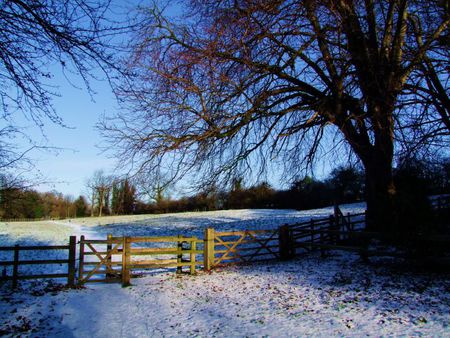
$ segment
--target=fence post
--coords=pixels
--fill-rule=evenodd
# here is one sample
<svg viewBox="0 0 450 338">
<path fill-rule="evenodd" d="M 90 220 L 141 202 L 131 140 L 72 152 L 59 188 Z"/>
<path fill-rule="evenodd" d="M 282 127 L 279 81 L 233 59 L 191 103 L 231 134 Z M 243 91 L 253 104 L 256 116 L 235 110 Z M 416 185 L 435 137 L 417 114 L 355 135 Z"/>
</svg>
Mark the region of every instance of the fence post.
<svg viewBox="0 0 450 338">
<path fill-rule="evenodd" d="M 114 275 L 110 273 L 112 269 L 112 255 L 109 256 L 107 260 L 106 267 L 107 272 L 106 274 L 106 278 L 110 278 Z M 106 255 L 108 255 L 112 250 L 112 234 L 108 234 L 107 237 L 107 246 Z"/>
<path fill-rule="evenodd" d="M 321 257 L 324 257 L 325 255 L 325 250 L 323 246 L 325 245 L 324 240 L 324 236 L 323 231 L 320 231 L 320 249 Z"/>
<path fill-rule="evenodd" d="M 280 259 L 283 260 L 287 260 L 293 257 L 293 250 L 290 230 L 288 225 L 283 225 L 279 227 L 279 245 Z"/>
<path fill-rule="evenodd" d="M 122 287 L 125 287 L 130 285 L 130 265 L 131 261 L 130 256 L 130 252 L 131 246 L 129 237 L 123 237 L 123 241 L 122 262 Z"/>
<path fill-rule="evenodd" d="M 367 230 L 367 221 L 368 217 L 367 217 L 368 215 L 367 208 L 364 212 L 364 230 Z"/>
<path fill-rule="evenodd" d="M 196 253 L 193 251 L 196 251 L 196 242 L 197 238 L 196 237 L 192 238 L 194 239 L 191 243 L 190 264 L 191 262 L 190 269 L 190 274 L 192 275 L 196 273 L 196 264 L 195 266 L 196 258 Z"/>
<path fill-rule="evenodd" d="M 340 229 L 336 229 L 334 222 L 334 217 L 335 216 L 331 215 L 329 217 L 329 225 L 328 229 L 329 229 L 328 235 L 328 239 L 329 239 L 331 243 L 337 243 L 338 239 L 340 238 L 340 234 L 334 233 L 332 232 Z"/>
<path fill-rule="evenodd" d="M 74 286 L 75 284 L 76 261 L 75 257 L 76 255 L 76 236 L 70 236 L 69 241 L 69 247 L 68 268 L 68 277 L 67 284 L 70 286 Z"/>
<path fill-rule="evenodd" d="M 12 279 L 12 287 L 15 288 L 17 287 L 18 274 L 19 258 L 19 245 L 15 245 L 14 250 L 14 261 Z"/>
<path fill-rule="evenodd" d="M 214 242 L 215 232 L 214 228 L 207 228 L 206 230 L 205 228 L 204 243 L 204 270 L 209 271 L 213 268 L 214 264 L 215 255 L 214 250 Z"/>
<path fill-rule="evenodd" d="M 176 274 L 181 274 L 182 272 L 182 265 L 181 267 L 182 260 L 182 256 L 183 244 L 181 240 L 182 236 L 180 235 L 178 235 L 177 250 L 178 251 L 177 258 L 177 263 Z"/>
<path fill-rule="evenodd" d="M 84 244 L 85 238 L 85 237 L 83 234 L 80 238 L 80 242 L 79 259 L 79 269 L 78 280 L 78 284 L 82 284 L 83 283 L 84 263 L 84 248 L 85 242 Z"/>
<path fill-rule="evenodd" d="M 314 240 L 314 221 L 312 218 L 310 221 L 310 240 L 311 244 L 310 246 L 310 250 L 311 252 L 314 248 L 312 244 L 313 244 Z"/>
</svg>

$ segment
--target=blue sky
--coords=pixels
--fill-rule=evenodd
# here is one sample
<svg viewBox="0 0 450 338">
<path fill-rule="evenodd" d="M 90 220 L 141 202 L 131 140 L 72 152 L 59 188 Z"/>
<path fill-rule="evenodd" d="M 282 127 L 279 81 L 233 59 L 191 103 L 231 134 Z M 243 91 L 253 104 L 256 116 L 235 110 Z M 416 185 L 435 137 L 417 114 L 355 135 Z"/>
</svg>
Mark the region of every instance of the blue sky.
<svg viewBox="0 0 450 338">
<path fill-rule="evenodd" d="M 45 178 L 49 183 L 39 185 L 35 188 L 40 191 L 49 191 L 54 190 L 76 197 L 81 194 L 86 195 L 85 181 L 92 176 L 95 170 L 103 169 L 107 174 L 114 171 L 115 161 L 112 157 L 112 151 L 108 154 L 102 153 L 99 147 L 102 141 L 101 137 L 95 127 L 102 115 L 113 116 L 117 108 L 116 101 L 109 84 L 106 80 L 102 81 L 91 80 L 89 84 L 96 93 L 91 96 L 81 78 L 73 74 L 67 73 L 70 82 L 65 78 L 60 66 L 56 65 L 50 68 L 53 77 L 50 82 L 51 86 L 56 86 L 59 97 L 53 97 L 53 103 L 57 113 L 62 119 L 67 128 L 46 121 L 42 131 L 29 121 L 25 121 L 22 117 L 17 118 L 21 124 L 27 126 L 26 133 L 35 143 L 52 147 L 63 148 L 59 151 L 35 151 L 30 156 L 35 162 L 36 168 Z M 139 0 L 113 0 L 110 8 L 113 19 L 119 21 L 125 20 L 128 13 L 138 5 L 147 4 Z M 103 74 L 94 74 L 101 78 Z"/>
<path fill-rule="evenodd" d="M 114 172 L 115 162 L 112 151 L 108 154 L 102 153 L 99 147 L 102 141 L 101 137 L 95 127 L 102 115 L 113 116 L 117 108 L 116 101 L 108 82 L 91 80 L 89 84 L 96 93 L 91 96 L 79 76 L 68 73 L 70 83 L 64 76 L 59 65 L 55 65 L 49 69 L 53 77 L 48 84 L 56 87 L 56 92 L 60 95 L 53 98 L 53 104 L 57 113 L 62 119 L 67 128 L 54 124 L 49 121 L 44 121 L 45 125 L 41 131 L 32 121 L 28 121 L 18 112 L 14 118 L 21 127 L 25 127 L 25 133 L 36 144 L 51 147 L 62 148 L 58 151 L 34 151 L 30 155 L 36 166 L 36 171 L 40 172 L 48 183 L 42 184 L 35 188 L 40 191 L 49 191 L 54 190 L 76 197 L 81 194 L 86 194 L 85 182 L 96 170 L 103 169 L 107 174 Z M 110 14 L 114 20 L 122 21 L 130 11 L 138 5 L 151 5 L 140 0 L 113 0 Z M 169 10 L 175 14 L 179 9 L 177 4 L 172 3 Z M 23 142 L 23 150 L 30 146 L 25 142 Z M 101 73 L 95 75 L 101 77 Z"/>
<path fill-rule="evenodd" d="M 86 88 L 80 83 L 76 82 L 77 88 L 71 85 L 61 77 L 56 69 L 54 81 L 59 88 L 60 97 L 56 97 L 53 102 L 57 112 L 68 128 L 63 127 L 47 122 L 43 129 L 43 133 L 29 122 L 28 134 L 36 143 L 63 149 L 59 151 L 36 151 L 31 155 L 36 162 L 36 168 L 45 176 L 49 183 L 38 186 L 36 190 L 43 191 L 56 190 L 65 194 L 77 196 L 84 193 L 86 179 L 92 175 L 95 170 L 103 169 L 107 172 L 113 170 L 114 160 L 107 157 L 98 147 L 101 141 L 100 135 L 95 129 L 95 125 L 102 114 L 111 114 L 115 109 L 115 99 L 107 82 L 94 81 L 90 83 L 96 92 L 92 99 Z"/>
</svg>

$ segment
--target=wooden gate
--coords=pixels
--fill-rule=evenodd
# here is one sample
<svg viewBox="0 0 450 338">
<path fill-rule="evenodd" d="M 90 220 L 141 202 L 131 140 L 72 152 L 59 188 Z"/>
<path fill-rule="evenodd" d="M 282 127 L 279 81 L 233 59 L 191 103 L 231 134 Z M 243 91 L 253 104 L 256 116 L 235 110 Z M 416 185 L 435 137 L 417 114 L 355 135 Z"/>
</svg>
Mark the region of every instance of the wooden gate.
<svg viewBox="0 0 450 338">
<path fill-rule="evenodd" d="M 80 240 L 79 265 L 79 269 L 78 284 L 83 284 L 87 282 L 120 282 L 122 274 L 122 259 L 124 243 L 123 238 L 114 238 L 110 236 L 105 240 L 88 240 L 82 235 Z"/>
<path fill-rule="evenodd" d="M 197 250 L 197 243 L 204 243 L 195 237 L 172 236 L 170 237 L 112 237 L 110 234 L 106 240 L 88 240 L 81 236 L 80 245 L 79 274 L 78 283 L 83 284 L 87 282 L 122 282 L 123 285 L 129 285 L 133 270 L 142 273 L 143 270 L 166 268 L 175 268 L 178 273 L 183 272 L 183 267 L 189 267 L 189 273 L 194 274 L 196 271 L 196 266 L 204 263 L 195 257 L 199 254 L 203 254 L 203 250 Z"/>
<path fill-rule="evenodd" d="M 220 265 L 240 263 L 247 263 L 262 260 L 277 259 L 280 257 L 279 250 L 279 245 L 278 230 L 235 231 L 225 232 L 215 232 L 214 229 L 207 229 L 205 239 L 207 250 L 205 255 L 209 261 L 207 269 Z M 209 245 L 210 249 L 208 251 L 208 241 Z"/>
</svg>

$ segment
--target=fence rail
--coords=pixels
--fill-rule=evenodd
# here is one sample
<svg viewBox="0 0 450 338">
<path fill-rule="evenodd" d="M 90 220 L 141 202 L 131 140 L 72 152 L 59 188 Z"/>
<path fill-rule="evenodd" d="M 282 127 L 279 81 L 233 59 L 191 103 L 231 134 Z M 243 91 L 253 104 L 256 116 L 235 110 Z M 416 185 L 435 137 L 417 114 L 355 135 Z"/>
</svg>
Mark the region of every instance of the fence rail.
<svg viewBox="0 0 450 338">
<path fill-rule="evenodd" d="M 271 230 L 217 231 L 212 228 L 205 229 L 204 238 L 177 236 L 153 237 L 115 237 L 108 235 L 106 239 L 87 239 L 82 235 L 79 242 L 79 258 L 77 284 L 96 282 L 121 282 L 124 286 L 130 284 L 131 277 L 148 269 L 173 268 L 180 274 L 184 268 L 193 275 L 201 265 L 206 270 L 223 265 L 280 259 L 282 260 L 291 258 L 306 251 L 319 250 L 323 251 L 329 248 L 350 248 L 344 241 L 363 235 L 359 230 L 363 228 L 364 213 L 344 215 L 339 209 L 335 207 L 335 215 L 282 226 L 277 229 Z M 76 238 L 72 235 L 68 246 L 20 246 L 0 247 L 0 251 L 14 251 L 14 259 L 0 262 L 0 266 L 13 266 L 13 274 L 4 278 L 13 280 L 13 285 L 17 286 L 17 279 L 68 277 L 68 285 L 74 285 L 76 272 L 75 260 Z M 19 275 L 17 266 L 30 264 L 68 264 L 68 270 L 66 274 Z M 68 259 L 58 259 L 36 260 L 20 259 L 20 250 L 69 250 Z"/>
<path fill-rule="evenodd" d="M 35 279 L 62 278 L 67 278 L 67 284 L 71 286 L 75 285 L 76 257 L 76 236 L 70 236 L 69 243 L 68 245 L 49 246 L 22 246 L 18 245 L 5 247 L 0 247 L 0 251 L 13 252 L 13 260 L 3 261 L 0 262 L 0 266 L 3 266 L 4 268 L 1 278 L 3 280 L 12 280 L 12 288 L 16 288 L 18 280 Z M 33 274 L 23 274 L 19 273 L 19 267 L 25 265 L 42 265 L 47 266 L 57 264 L 67 264 L 67 273 L 55 273 Z M 22 251 L 53 251 L 56 250 L 67 250 L 68 254 L 67 259 L 20 259 Z M 6 267 L 12 266 L 12 274 L 7 276 Z"/>
<path fill-rule="evenodd" d="M 215 232 L 213 228 L 205 232 L 205 242 L 210 244 L 205 252 L 205 257 L 209 257 L 209 265 L 207 269 L 220 265 L 254 262 L 258 260 L 279 259 L 279 253 L 278 230 L 237 231 L 219 232 Z"/>
<path fill-rule="evenodd" d="M 83 284 L 89 282 L 108 282 L 121 281 L 124 286 L 129 285 L 133 270 L 143 270 L 161 268 L 176 268 L 178 273 L 183 272 L 182 267 L 188 267 L 191 274 L 196 273 L 196 266 L 204 264 L 201 260 L 197 260 L 197 255 L 203 254 L 203 250 L 197 250 L 197 243 L 200 242 L 198 238 L 194 237 L 173 236 L 159 237 L 113 237 L 109 234 L 107 240 L 90 240 L 86 239 L 82 236 L 80 242 L 79 273 L 78 283 Z M 148 245 L 164 245 L 160 246 L 147 247 Z M 87 260 L 89 256 L 91 260 Z"/>
</svg>

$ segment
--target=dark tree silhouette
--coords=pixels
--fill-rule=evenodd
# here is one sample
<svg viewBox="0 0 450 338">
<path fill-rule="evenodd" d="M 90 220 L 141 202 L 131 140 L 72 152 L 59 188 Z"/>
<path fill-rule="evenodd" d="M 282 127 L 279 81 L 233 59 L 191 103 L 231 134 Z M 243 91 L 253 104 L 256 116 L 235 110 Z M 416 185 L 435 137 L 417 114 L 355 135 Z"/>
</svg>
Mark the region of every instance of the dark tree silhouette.
<svg viewBox="0 0 450 338">
<path fill-rule="evenodd" d="M 120 89 L 127 108 L 112 122 L 106 121 L 100 126 L 106 138 L 117 150 L 121 160 L 150 170 L 164 158 L 174 161 L 180 175 L 197 173 L 201 181 L 214 181 L 236 171 L 257 170 L 262 171 L 278 159 L 287 164 L 290 173 L 295 173 L 319 154 L 329 151 L 343 140 L 364 165 L 369 229 L 386 231 L 394 229 L 396 189 L 393 178 L 394 145 L 396 138 L 411 142 L 426 142 L 440 135 L 448 138 L 448 131 L 443 133 L 447 116 L 445 112 L 448 74 L 448 35 L 449 13 L 446 1 L 391 0 L 265 1 L 193 1 L 185 1 L 190 11 L 179 20 L 167 18 L 158 9 L 146 10 L 145 23 L 136 35 L 131 68 L 139 76 L 130 87 L 125 85 Z M 421 137 L 409 138 L 411 130 L 420 133 Z"/>
</svg>

